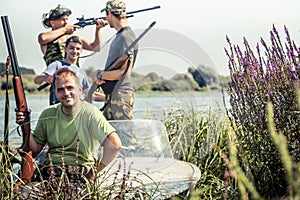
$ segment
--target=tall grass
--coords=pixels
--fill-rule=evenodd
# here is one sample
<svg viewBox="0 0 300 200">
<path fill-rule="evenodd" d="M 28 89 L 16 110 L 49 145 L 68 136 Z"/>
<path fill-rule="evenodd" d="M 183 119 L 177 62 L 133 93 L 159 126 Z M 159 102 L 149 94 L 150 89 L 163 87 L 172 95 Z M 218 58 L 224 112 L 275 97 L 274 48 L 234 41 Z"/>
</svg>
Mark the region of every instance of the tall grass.
<svg viewBox="0 0 300 200">
<path fill-rule="evenodd" d="M 227 175 L 227 168 L 222 158 L 224 154 L 228 154 L 227 141 L 229 136 L 228 134 L 229 124 L 223 113 L 218 110 L 209 110 L 198 112 L 192 106 L 187 108 L 181 108 L 170 110 L 164 122 L 168 133 L 169 138 L 175 157 L 181 160 L 195 164 L 201 171 L 201 177 L 194 188 L 189 191 L 176 196 L 174 199 L 215 199 L 238 198 L 239 194 L 238 189 L 233 178 Z"/>
<path fill-rule="evenodd" d="M 39 179 L 25 185 L 21 185 L 16 188 L 16 174 L 11 169 L 8 159 L 6 164 L 1 165 L 0 170 L 1 179 L 0 181 L 1 185 L 0 189 L 1 199 L 46 199 L 50 200 L 59 199 L 118 199 L 130 199 L 134 197 L 138 197 L 141 199 L 147 199 L 151 200 L 154 195 L 143 186 L 142 181 L 138 175 L 131 175 L 129 166 L 128 171 L 120 171 L 120 162 L 119 164 L 119 170 L 111 172 L 111 169 L 107 169 L 103 172 L 95 172 L 95 181 L 91 182 L 83 176 L 77 179 L 71 176 L 81 175 L 80 171 L 75 172 L 75 174 L 68 174 L 67 170 L 62 166 L 60 176 L 54 175 L 57 171 L 50 167 L 51 170 L 49 179 L 43 179 L 43 177 L 39 177 Z M 141 183 L 141 187 L 137 188 L 132 186 L 133 181 Z M 38 171 L 42 170 L 36 166 Z"/>
<path fill-rule="evenodd" d="M 4 145 L 0 144 L 0 189 L 0 199 L 13 199 L 14 195 L 13 192 L 14 184 L 16 176 L 12 169 L 13 169 L 12 162 L 13 157 L 7 153 L 9 152 L 5 151 L 9 148 Z"/>
</svg>

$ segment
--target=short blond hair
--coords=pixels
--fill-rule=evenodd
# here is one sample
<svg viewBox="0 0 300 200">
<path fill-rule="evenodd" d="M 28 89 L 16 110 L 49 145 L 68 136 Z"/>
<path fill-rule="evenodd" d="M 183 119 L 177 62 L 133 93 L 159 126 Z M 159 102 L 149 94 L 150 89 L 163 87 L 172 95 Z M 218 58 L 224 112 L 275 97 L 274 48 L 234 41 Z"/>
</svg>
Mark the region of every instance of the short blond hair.
<svg viewBox="0 0 300 200">
<path fill-rule="evenodd" d="M 77 85 L 78 84 L 80 86 L 79 78 L 78 77 L 75 72 L 74 72 L 67 67 L 61 67 L 63 68 L 59 68 L 55 73 L 54 75 L 54 79 L 53 82 L 55 87 L 55 83 L 56 79 L 58 79 L 62 80 L 66 78 L 67 77 L 73 77 Z"/>
</svg>

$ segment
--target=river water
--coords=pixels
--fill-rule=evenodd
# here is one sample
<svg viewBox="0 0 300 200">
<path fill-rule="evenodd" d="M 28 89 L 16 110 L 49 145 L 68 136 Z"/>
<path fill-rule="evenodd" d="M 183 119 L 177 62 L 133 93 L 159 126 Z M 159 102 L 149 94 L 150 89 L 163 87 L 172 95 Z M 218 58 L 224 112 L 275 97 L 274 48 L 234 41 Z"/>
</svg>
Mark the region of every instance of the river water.
<svg viewBox="0 0 300 200">
<path fill-rule="evenodd" d="M 145 118 L 145 116 L 149 118 L 150 117 L 158 119 L 162 119 L 167 110 L 176 107 L 180 107 L 185 108 L 193 106 L 194 110 L 205 110 L 211 107 L 216 108 L 223 108 L 222 97 L 221 93 L 198 92 L 180 93 L 158 93 L 136 94 L 135 102 L 134 107 L 134 117 L 137 119 Z M 27 100 L 28 108 L 31 109 L 31 128 L 34 129 L 37 120 L 40 113 L 44 108 L 48 106 L 48 95 L 27 95 Z M 15 115 L 14 111 L 15 105 L 15 101 L 14 96 L 10 96 L 9 101 L 10 107 L 9 140 L 17 142 L 21 141 L 21 137 L 17 133 L 17 125 L 15 122 Z M 0 96 L 0 140 L 3 141 L 4 126 L 5 100 L 5 96 Z M 94 103 L 97 107 L 101 108 L 104 103 Z"/>
</svg>

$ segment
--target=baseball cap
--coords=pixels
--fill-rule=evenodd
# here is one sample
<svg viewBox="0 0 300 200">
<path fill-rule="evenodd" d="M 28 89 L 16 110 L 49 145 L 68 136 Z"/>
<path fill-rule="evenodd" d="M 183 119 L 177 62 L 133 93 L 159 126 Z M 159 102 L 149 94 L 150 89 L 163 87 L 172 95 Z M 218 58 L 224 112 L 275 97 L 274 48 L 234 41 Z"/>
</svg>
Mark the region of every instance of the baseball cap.
<svg viewBox="0 0 300 200">
<path fill-rule="evenodd" d="M 114 14 L 116 14 L 120 16 L 121 17 L 127 16 L 126 15 L 126 7 L 125 3 L 119 0 L 111 0 L 107 2 L 106 7 L 107 8 L 102 9 L 101 12 L 105 11 L 110 12 Z"/>
</svg>

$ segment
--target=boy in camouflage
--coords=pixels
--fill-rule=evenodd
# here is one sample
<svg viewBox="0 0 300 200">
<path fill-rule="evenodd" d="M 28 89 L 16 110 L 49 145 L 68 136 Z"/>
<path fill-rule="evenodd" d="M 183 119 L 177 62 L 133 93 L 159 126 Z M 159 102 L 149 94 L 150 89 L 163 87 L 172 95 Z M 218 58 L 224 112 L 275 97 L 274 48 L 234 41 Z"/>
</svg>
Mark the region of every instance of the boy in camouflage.
<svg viewBox="0 0 300 200">
<path fill-rule="evenodd" d="M 46 32 L 40 33 L 38 37 L 38 41 L 40 45 L 41 50 L 43 54 L 43 57 L 47 66 L 56 60 L 63 60 L 65 56 L 65 52 L 64 49 L 66 40 L 75 34 L 73 33 L 81 26 L 68 24 L 68 16 L 72 14 L 71 10 L 59 4 L 55 9 L 51 9 L 49 13 L 43 14 L 43 25 L 47 28 L 51 28 L 51 30 Z M 94 52 L 100 51 L 101 39 L 101 35 L 100 28 L 104 27 L 108 23 L 104 20 L 96 20 L 95 23 L 96 24 L 95 37 L 94 41 L 92 42 L 82 37 L 80 37 L 83 44 L 83 49 L 91 51 L 96 51 Z M 52 98 L 53 94 L 50 93 L 50 105 L 54 104 Z"/>
</svg>

